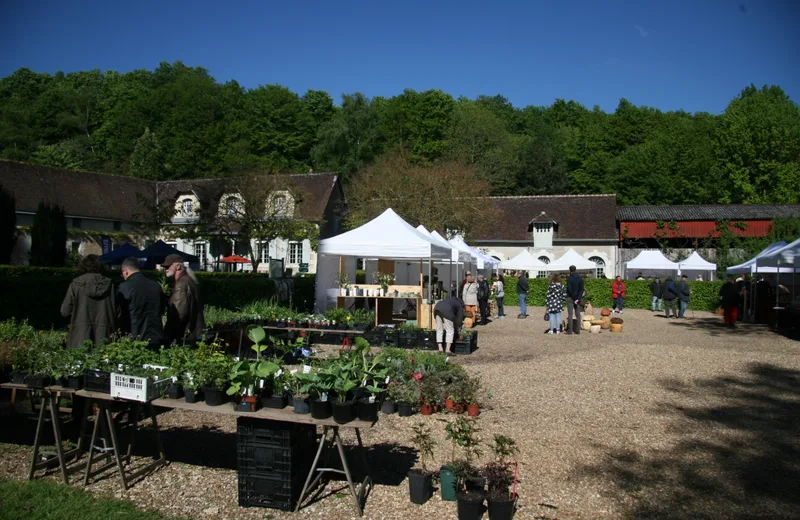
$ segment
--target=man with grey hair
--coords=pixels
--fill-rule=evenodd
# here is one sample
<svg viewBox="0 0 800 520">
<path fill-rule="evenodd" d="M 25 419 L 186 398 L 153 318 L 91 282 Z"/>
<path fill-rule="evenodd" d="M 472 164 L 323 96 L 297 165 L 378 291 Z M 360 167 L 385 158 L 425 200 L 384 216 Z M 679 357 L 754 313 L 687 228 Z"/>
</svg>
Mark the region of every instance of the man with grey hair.
<svg viewBox="0 0 800 520">
<path fill-rule="evenodd" d="M 119 286 L 117 299 L 118 307 L 118 316 L 122 331 L 130 333 L 133 338 L 148 342 L 151 348 L 159 348 L 163 343 L 162 317 L 165 310 L 165 296 L 162 291 L 159 283 L 144 276 L 140 271 L 137 257 L 129 257 L 122 262 L 121 273 L 125 281 Z"/>
<path fill-rule="evenodd" d="M 182 257 L 177 254 L 171 254 L 166 257 L 162 265 L 166 270 L 167 279 L 174 278 L 174 285 L 167 309 L 167 319 L 165 330 L 167 345 L 187 339 L 190 343 L 194 343 L 202 334 L 205 328 L 203 312 L 203 306 L 200 299 L 200 294 L 195 275 L 184 265 Z"/>
</svg>

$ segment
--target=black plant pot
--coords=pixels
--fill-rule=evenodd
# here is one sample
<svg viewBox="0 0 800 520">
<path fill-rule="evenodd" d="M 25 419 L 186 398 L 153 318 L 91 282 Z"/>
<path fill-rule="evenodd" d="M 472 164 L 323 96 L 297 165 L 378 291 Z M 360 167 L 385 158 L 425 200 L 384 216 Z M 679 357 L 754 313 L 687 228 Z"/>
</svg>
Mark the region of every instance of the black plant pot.
<svg viewBox="0 0 800 520">
<path fill-rule="evenodd" d="M 220 406 L 228 402 L 229 402 L 229 396 L 223 390 L 219 388 L 209 387 L 201 387 L 206 404 L 210 406 Z"/>
<path fill-rule="evenodd" d="M 321 420 L 330 418 L 332 414 L 332 410 L 330 401 L 322 401 L 315 399 L 310 401 L 310 411 L 313 418 Z"/>
<path fill-rule="evenodd" d="M 281 409 L 285 408 L 288 403 L 287 397 L 283 394 L 274 394 L 276 395 L 262 396 L 261 399 L 261 403 L 264 408 Z"/>
<path fill-rule="evenodd" d="M 186 403 L 195 403 L 203 401 L 203 395 L 201 390 L 191 389 L 185 389 L 185 393 L 184 395 Z"/>
<path fill-rule="evenodd" d="M 65 388 L 74 389 L 78 390 L 84 388 L 84 378 L 81 374 L 77 376 L 66 376 L 61 378 L 61 385 Z"/>
<path fill-rule="evenodd" d="M 355 417 L 355 408 L 352 401 L 345 401 L 343 402 L 336 402 L 332 403 L 332 413 L 334 421 L 339 424 L 345 424 L 351 422 Z"/>
<path fill-rule="evenodd" d="M 501 500 L 489 498 L 488 501 L 488 511 L 490 520 L 511 520 L 514 516 L 516 500 Z"/>
<path fill-rule="evenodd" d="M 376 401 L 370 403 L 368 397 L 357 400 L 356 408 L 357 414 L 359 420 L 370 422 L 378 421 L 378 402 Z"/>
<path fill-rule="evenodd" d="M 347 396 L 348 400 L 358 401 L 360 399 L 365 396 L 366 390 L 362 387 L 354 387 L 349 391 Z"/>
<path fill-rule="evenodd" d="M 180 399 L 184 397 L 184 391 L 183 387 L 179 385 L 172 384 L 167 387 L 167 397 L 170 399 Z"/>
<path fill-rule="evenodd" d="M 397 412 L 397 406 L 395 402 L 391 400 L 387 399 L 382 402 L 381 408 L 381 412 L 385 414 L 393 414 Z"/>
<path fill-rule="evenodd" d="M 10 374 L 11 383 L 20 385 L 25 384 L 25 380 L 28 375 L 28 371 L 12 371 Z"/>
<path fill-rule="evenodd" d="M 408 403 L 397 403 L 398 415 L 401 417 L 408 417 L 414 415 L 414 408 L 412 404 Z"/>
<path fill-rule="evenodd" d="M 457 492 L 457 511 L 459 520 L 479 520 L 483 517 L 485 495 L 480 492 Z"/>
<path fill-rule="evenodd" d="M 293 400 L 294 413 L 301 414 L 310 414 L 310 404 L 308 398 L 299 398 L 295 397 Z"/>
<path fill-rule="evenodd" d="M 485 492 L 486 483 L 486 479 L 483 477 L 468 477 L 464 479 L 464 486 L 466 491 L 470 492 L 474 491 L 481 492 Z"/>
<path fill-rule="evenodd" d="M 42 389 L 50 385 L 52 381 L 52 377 L 48 375 L 33 376 L 29 374 L 25 379 L 25 383 L 31 388 L 38 389 Z"/>
<path fill-rule="evenodd" d="M 413 504 L 424 505 L 431 497 L 433 493 L 432 474 L 413 469 L 408 472 L 410 500 Z"/>
</svg>

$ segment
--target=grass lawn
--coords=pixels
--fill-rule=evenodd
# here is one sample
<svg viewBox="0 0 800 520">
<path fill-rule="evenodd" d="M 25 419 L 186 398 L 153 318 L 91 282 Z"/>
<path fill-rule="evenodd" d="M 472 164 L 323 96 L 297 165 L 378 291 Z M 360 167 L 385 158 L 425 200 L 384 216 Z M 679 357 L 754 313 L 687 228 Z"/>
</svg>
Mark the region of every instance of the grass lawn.
<svg viewBox="0 0 800 520">
<path fill-rule="evenodd" d="M 79 489 L 61 484 L 38 480 L 21 483 L 16 481 L 0 480 L 0 519 L 5 520 L 43 520 L 79 518 L 83 520 L 106 520 L 110 518 L 138 520 L 160 520 L 169 518 L 155 512 L 141 510 L 131 503 L 111 499 L 99 498 Z"/>
</svg>

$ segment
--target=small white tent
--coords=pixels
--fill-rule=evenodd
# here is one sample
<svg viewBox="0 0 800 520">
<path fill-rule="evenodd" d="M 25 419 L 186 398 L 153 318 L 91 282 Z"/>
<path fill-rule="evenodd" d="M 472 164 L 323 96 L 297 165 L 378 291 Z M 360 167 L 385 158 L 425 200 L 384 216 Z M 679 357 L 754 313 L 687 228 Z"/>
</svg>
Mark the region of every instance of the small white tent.
<svg viewBox="0 0 800 520">
<path fill-rule="evenodd" d="M 594 270 L 598 267 L 594 262 L 585 258 L 573 249 L 570 249 L 560 257 L 549 264 L 546 264 L 545 269 L 539 269 L 554 272 L 569 271 L 570 266 L 574 265 L 578 271 Z"/>
<path fill-rule="evenodd" d="M 642 251 L 632 260 L 626 262 L 626 269 L 631 270 L 649 270 L 668 271 L 679 269 L 679 264 L 668 259 L 659 251 L 651 250 Z"/>
<path fill-rule="evenodd" d="M 500 262 L 500 268 L 503 269 L 527 271 L 536 271 L 545 270 L 546 264 L 535 257 L 531 253 L 524 249 L 522 252 L 512 258 Z"/>
<path fill-rule="evenodd" d="M 713 280 L 713 274 L 717 268 L 716 264 L 704 260 L 695 250 L 689 257 L 679 263 L 679 274 L 687 274 L 688 271 L 701 271 L 710 273 L 709 280 Z"/>
<path fill-rule="evenodd" d="M 786 241 L 779 241 L 770 245 L 753 258 L 739 265 L 728 267 L 726 270 L 726 274 L 730 275 L 739 274 L 754 274 L 757 268 L 756 264 L 758 259 L 763 257 L 787 245 Z M 775 273 L 777 269 L 768 267 L 763 267 L 758 269 L 759 272 L 766 273 Z"/>
</svg>

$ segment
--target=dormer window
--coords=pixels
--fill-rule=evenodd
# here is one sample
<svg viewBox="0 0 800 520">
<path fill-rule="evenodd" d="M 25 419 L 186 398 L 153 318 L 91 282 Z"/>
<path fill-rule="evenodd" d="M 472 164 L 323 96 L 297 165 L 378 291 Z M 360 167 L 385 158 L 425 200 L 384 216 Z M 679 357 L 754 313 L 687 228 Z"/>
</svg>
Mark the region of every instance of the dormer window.
<svg viewBox="0 0 800 520">
<path fill-rule="evenodd" d="M 284 190 L 273 192 L 268 198 L 266 206 L 266 214 L 267 218 L 275 218 L 292 217 L 294 206 L 294 199 L 290 192 Z"/>
<path fill-rule="evenodd" d="M 181 212 L 183 216 L 188 218 L 193 216 L 193 201 L 188 198 L 182 201 L 181 206 Z"/>
<path fill-rule="evenodd" d="M 552 249 L 553 245 L 553 234 L 557 229 L 558 224 L 554 220 L 547 216 L 545 212 L 542 212 L 541 214 L 529 222 L 528 231 L 532 233 L 534 248 L 539 249 Z"/>
<path fill-rule="evenodd" d="M 287 201 L 286 196 L 280 195 L 275 198 L 274 202 L 275 208 L 275 216 L 281 217 L 286 216 L 287 212 Z"/>
<path fill-rule="evenodd" d="M 233 218 L 241 216 L 244 211 L 244 201 L 238 193 L 232 193 L 223 196 L 220 201 L 218 212 L 219 217 L 228 217 Z"/>
</svg>

